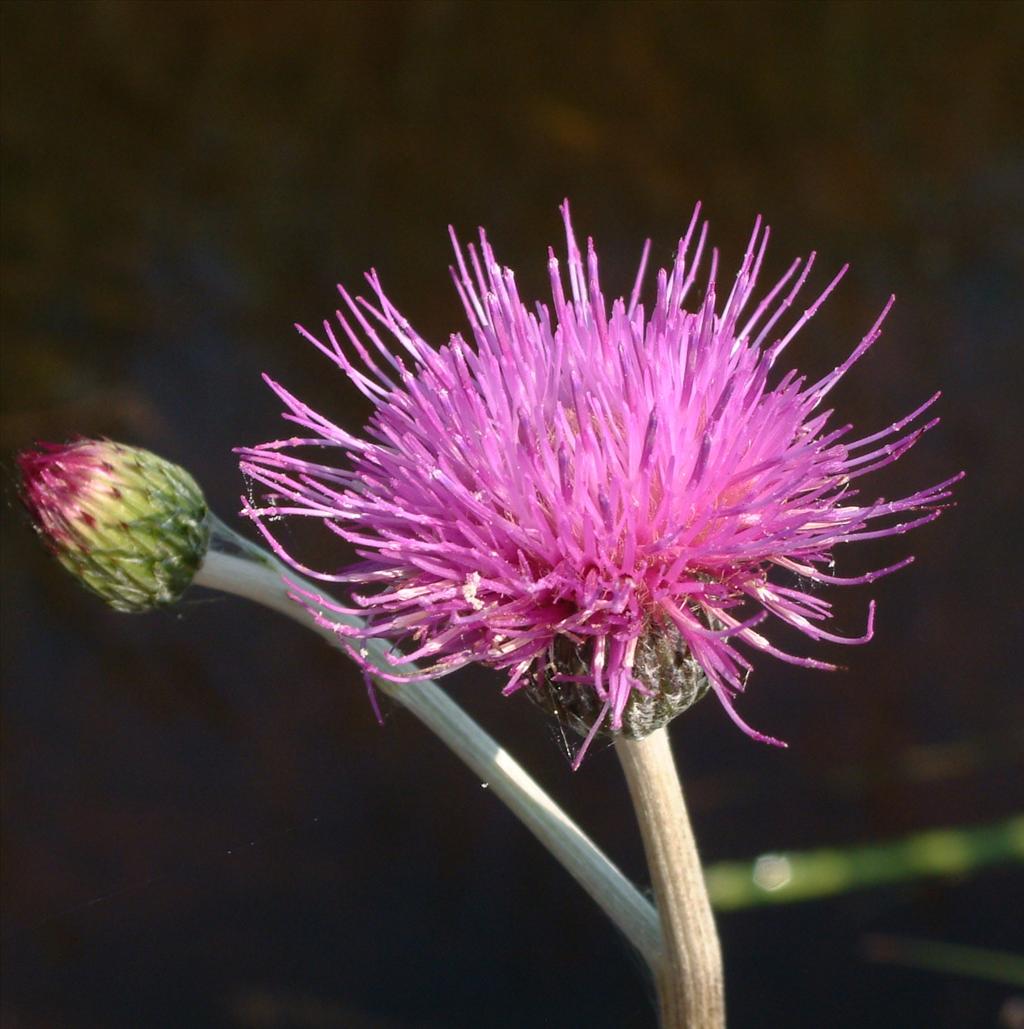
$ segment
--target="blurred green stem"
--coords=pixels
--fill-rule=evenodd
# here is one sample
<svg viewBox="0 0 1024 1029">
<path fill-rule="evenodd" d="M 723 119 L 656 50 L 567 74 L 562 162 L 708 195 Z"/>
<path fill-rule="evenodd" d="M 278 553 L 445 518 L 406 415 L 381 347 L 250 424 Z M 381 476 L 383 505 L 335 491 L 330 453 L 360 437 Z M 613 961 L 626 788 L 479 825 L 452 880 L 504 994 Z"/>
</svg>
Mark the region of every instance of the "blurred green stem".
<svg viewBox="0 0 1024 1029">
<path fill-rule="evenodd" d="M 896 840 L 841 847 L 818 848 L 805 851 L 782 851 L 763 854 L 753 861 L 724 861 L 708 866 L 703 870 L 713 905 L 720 911 L 737 910 L 757 905 L 802 902 L 934 876 L 963 876 L 992 865 L 1024 861 L 1024 815 L 1016 815 L 999 822 L 984 825 L 927 829 Z"/>
<path fill-rule="evenodd" d="M 864 955 L 871 961 L 979 979 L 1013 987 L 1024 987 L 1024 955 L 939 941 L 875 934 L 865 937 L 863 944 Z"/>
</svg>

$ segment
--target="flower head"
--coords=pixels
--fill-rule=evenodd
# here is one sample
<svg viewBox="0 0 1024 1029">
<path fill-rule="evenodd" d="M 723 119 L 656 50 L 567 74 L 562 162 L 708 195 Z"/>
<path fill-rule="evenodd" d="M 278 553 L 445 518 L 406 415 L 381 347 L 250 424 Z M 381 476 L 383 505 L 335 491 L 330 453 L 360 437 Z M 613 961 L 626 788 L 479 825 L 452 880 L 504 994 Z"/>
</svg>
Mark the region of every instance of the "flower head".
<svg viewBox="0 0 1024 1029">
<path fill-rule="evenodd" d="M 23 481 L 22 494 L 38 532 L 60 561 L 80 582 L 122 612 L 139 612 L 174 603 L 191 582 L 207 549 L 210 533 L 208 513 L 203 494 L 193 478 L 181 468 L 145 450 L 108 441 L 83 439 L 67 444 L 39 444 L 40 450 L 22 452 L 17 458 Z"/>
<path fill-rule="evenodd" d="M 313 575 L 353 585 L 352 606 L 337 606 L 336 630 L 365 669 L 359 638 L 382 635 L 407 644 L 393 662 L 426 661 L 422 676 L 444 674 L 474 661 L 509 671 L 506 694 L 525 688 L 581 728 L 644 735 L 711 687 L 736 723 L 755 738 L 777 743 L 745 725 L 734 708 L 756 650 L 815 669 L 835 666 L 778 650 L 758 624 L 772 616 L 814 639 L 861 644 L 872 637 L 873 601 L 864 635 L 845 639 L 827 629 L 832 610 L 816 585 L 867 583 L 910 562 L 842 579 L 833 573 L 832 551 L 841 543 L 902 533 L 937 517 L 956 477 L 895 501 L 861 499 L 858 479 L 902 456 L 937 420 L 921 421 L 939 394 L 888 427 L 859 436 L 821 407 L 836 383 L 877 339 L 892 300 L 846 360 L 818 381 L 772 371 L 789 344 L 839 282 L 845 267 L 798 318 L 785 320 L 814 263 L 797 260 L 764 296 L 753 298 L 769 235 L 758 218 L 738 273 L 725 295 L 717 286 L 717 253 L 713 253 L 703 295 L 687 307 L 705 250 L 706 228 L 696 209 L 670 269 L 659 270 L 651 308 L 640 301 L 649 243 L 629 298 L 606 304 L 592 240 L 582 256 L 565 206 L 568 290 L 555 252 L 548 251 L 552 302 L 528 307 L 520 299 L 512 272 L 498 264 L 484 233 L 464 251 L 452 233 L 456 262 L 451 274 L 469 320 L 471 341 L 456 333 L 438 350 L 419 336 L 386 297 L 374 272 L 367 275 L 373 302 L 340 291 L 345 307 L 319 336 L 298 330 L 340 368 L 375 407 L 363 437 L 352 436 L 268 378 L 303 435 L 242 450 L 242 471 L 268 491 L 245 510 L 281 555 L 306 573 L 278 542 L 265 521 L 283 515 L 313 517 L 356 548 L 360 564 Z M 373 674 L 401 681 L 394 670 L 373 668 Z M 365 628 L 350 624 L 353 613 L 366 617 Z"/>
</svg>

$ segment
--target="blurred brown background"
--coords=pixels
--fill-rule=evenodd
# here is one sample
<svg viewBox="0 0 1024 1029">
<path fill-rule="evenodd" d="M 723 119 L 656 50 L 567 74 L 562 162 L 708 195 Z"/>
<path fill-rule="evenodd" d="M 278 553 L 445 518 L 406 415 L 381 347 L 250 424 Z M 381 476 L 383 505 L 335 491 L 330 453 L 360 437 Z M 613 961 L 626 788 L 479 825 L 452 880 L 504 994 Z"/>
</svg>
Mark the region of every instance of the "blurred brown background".
<svg viewBox="0 0 1024 1029">
<path fill-rule="evenodd" d="M 880 428 L 942 386 L 942 426 L 867 488 L 893 496 L 968 468 L 957 508 L 911 538 L 861 546 L 845 568 L 877 567 L 911 550 L 920 560 L 899 576 L 836 596 L 843 627 L 860 628 L 869 595 L 879 599 L 879 633 L 870 648 L 816 651 L 851 666 L 832 677 L 762 660 L 741 709 L 753 724 L 792 743 L 786 753 L 752 743 L 709 701 L 672 729 L 706 859 L 749 858 L 765 851 L 886 839 L 933 826 L 989 823 L 1021 809 L 1020 407 L 1024 185 L 1020 75 L 1024 14 L 1021 4 L 3 4 L 3 258 L 3 908 L 3 1026 L 645 1027 L 654 1024 L 651 991 L 637 958 L 549 857 L 445 750 L 400 711 L 378 729 L 354 669 L 299 627 L 244 604 L 195 592 L 174 613 L 118 616 L 75 587 L 34 541 L 17 504 L 10 455 L 35 440 L 101 434 L 150 447 L 191 469 L 223 517 L 234 517 L 242 484 L 230 448 L 279 434 L 278 406 L 258 377 L 264 369 L 344 425 L 360 426 L 366 404 L 290 327 L 331 316 L 336 280 L 356 287 L 369 266 L 424 335 L 440 341 L 464 322 L 447 274 L 449 221 L 466 236 L 483 223 L 526 297 L 544 297 L 546 245 L 559 242 L 558 202 L 571 196 L 578 231 L 596 235 L 608 294 L 628 290 L 645 235 L 665 262 L 697 199 L 703 200 L 726 268 L 734 267 L 758 211 L 775 227 L 768 277 L 816 246 L 823 264 L 811 287 L 848 259 L 853 273 L 789 353 L 811 375 L 833 367 L 864 332 L 892 290 L 899 298 L 883 339 L 835 395 L 842 419 Z M 1004 867 L 954 881 L 926 881 L 804 905 L 721 916 L 733 1026 L 995 1026 L 1009 986 L 866 962 L 861 943 L 870 932 L 1019 951 L 1020 870 Z M 522 699 L 501 700 L 495 675 L 474 670 L 448 680 L 449 689 L 513 750 L 636 879 L 645 872 L 615 757 L 598 750 L 574 776 L 542 718 Z M 305 549 L 312 563 L 345 558 L 317 537 Z"/>
</svg>

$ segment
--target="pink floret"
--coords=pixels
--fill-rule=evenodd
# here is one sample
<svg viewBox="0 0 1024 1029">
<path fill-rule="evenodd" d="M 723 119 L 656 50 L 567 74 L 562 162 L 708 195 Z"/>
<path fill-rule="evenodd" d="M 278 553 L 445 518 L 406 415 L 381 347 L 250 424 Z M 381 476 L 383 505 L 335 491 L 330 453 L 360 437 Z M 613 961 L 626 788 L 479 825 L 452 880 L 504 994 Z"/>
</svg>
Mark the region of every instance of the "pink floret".
<svg viewBox="0 0 1024 1029">
<path fill-rule="evenodd" d="M 63 546 L 82 547 L 73 526 L 77 522 L 87 522 L 93 516 L 80 508 L 81 502 L 91 491 L 93 479 L 97 472 L 105 467 L 104 442 L 83 439 L 65 444 L 37 443 L 37 450 L 27 450 L 18 454 L 17 458 L 22 484 L 22 497 L 43 539 L 51 549 Z"/>
</svg>

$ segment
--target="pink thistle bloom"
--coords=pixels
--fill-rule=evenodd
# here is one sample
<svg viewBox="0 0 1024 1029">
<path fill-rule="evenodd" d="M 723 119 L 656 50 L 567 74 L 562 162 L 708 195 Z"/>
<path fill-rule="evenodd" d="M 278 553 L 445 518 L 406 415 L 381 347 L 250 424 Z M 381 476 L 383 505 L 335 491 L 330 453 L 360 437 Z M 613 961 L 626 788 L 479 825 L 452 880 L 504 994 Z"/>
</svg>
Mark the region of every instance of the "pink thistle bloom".
<svg viewBox="0 0 1024 1029">
<path fill-rule="evenodd" d="M 333 610 L 340 641 L 366 672 L 393 682 L 442 675 L 476 661 L 510 673 L 504 693 L 570 684 L 577 715 L 586 710 L 590 734 L 576 761 L 598 729 L 642 735 L 668 718 L 631 720 L 628 711 L 659 693 L 657 668 L 693 666 L 689 703 L 709 684 L 733 720 L 753 738 L 779 744 L 744 724 L 733 703 L 744 688 L 751 648 L 808 668 L 836 666 L 779 650 L 759 628 L 770 615 L 816 640 L 863 644 L 873 636 L 874 601 L 863 634 L 851 639 L 828 630 L 832 608 L 815 587 L 869 583 L 913 560 L 851 577 L 833 575 L 832 550 L 839 544 L 903 533 L 937 518 L 959 475 L 897 500 L 860 500 L 856 480 L 902 457 L 938 419 L 921 420 L 939 393 L 885 429 L 856 437 L 850 425 L 832 427 L 823 403 L 838 381 L 878 338 L 893 299 L 842 364 L 814 383 L 794 371 L 771 374 L 784 350 L 841 280 L 845 266 L 791 326 L 779 326 L 808 277 L 815 257 L 797 261 L 756 304 L 753 295 L 770 233 L 757 218 L 740 270 L 724 298 L 717 287 L 717 252 L 712 253 L 705 296 L 687 309 L 708 234 L 697 207 L 670 269 L 658 271 L 656 297 L 649 311 L 640 300 L 649 241 L 629 298 L 605 303 L 592 239 L 582 257 L 564 204 L 569 292 L 553 250 L 548 255 L 552 305 L 522 303 L 511 270 L 499 266 L 484 232 L 464 250 L 451 232 L 456 261 L 452 277 L 468 318 L 473 343 L 456 333 L 438 351 L 418 335 L 385 295 L 375 272 L 367 274 L 374 301 L 341 291 L 340 334 L 325 320 L 322 339 L 299 328 L 375 406 L 363 438 L 350 435 L 265 376 L 305 435 L 242 449 L 242 472 L 268 490 L 260 504 L 244 508 L 282 558 L 320 580 L 355 584 L 350 607 L 297 591 L 318 619 Z M 265 522 L 283 515 L 315 518 L 356 548 L 362 563 L 335 572 L 310 572 L 287 553 Z M 406 643 L 391 669 L 369 665 L 360 641 L 378 635 Z M 339 463 L 304 459 L 292 451 L 299 446 L 341 451 Z M 397 667 L 423 661 L 418 675 Z"/>
</svg>

